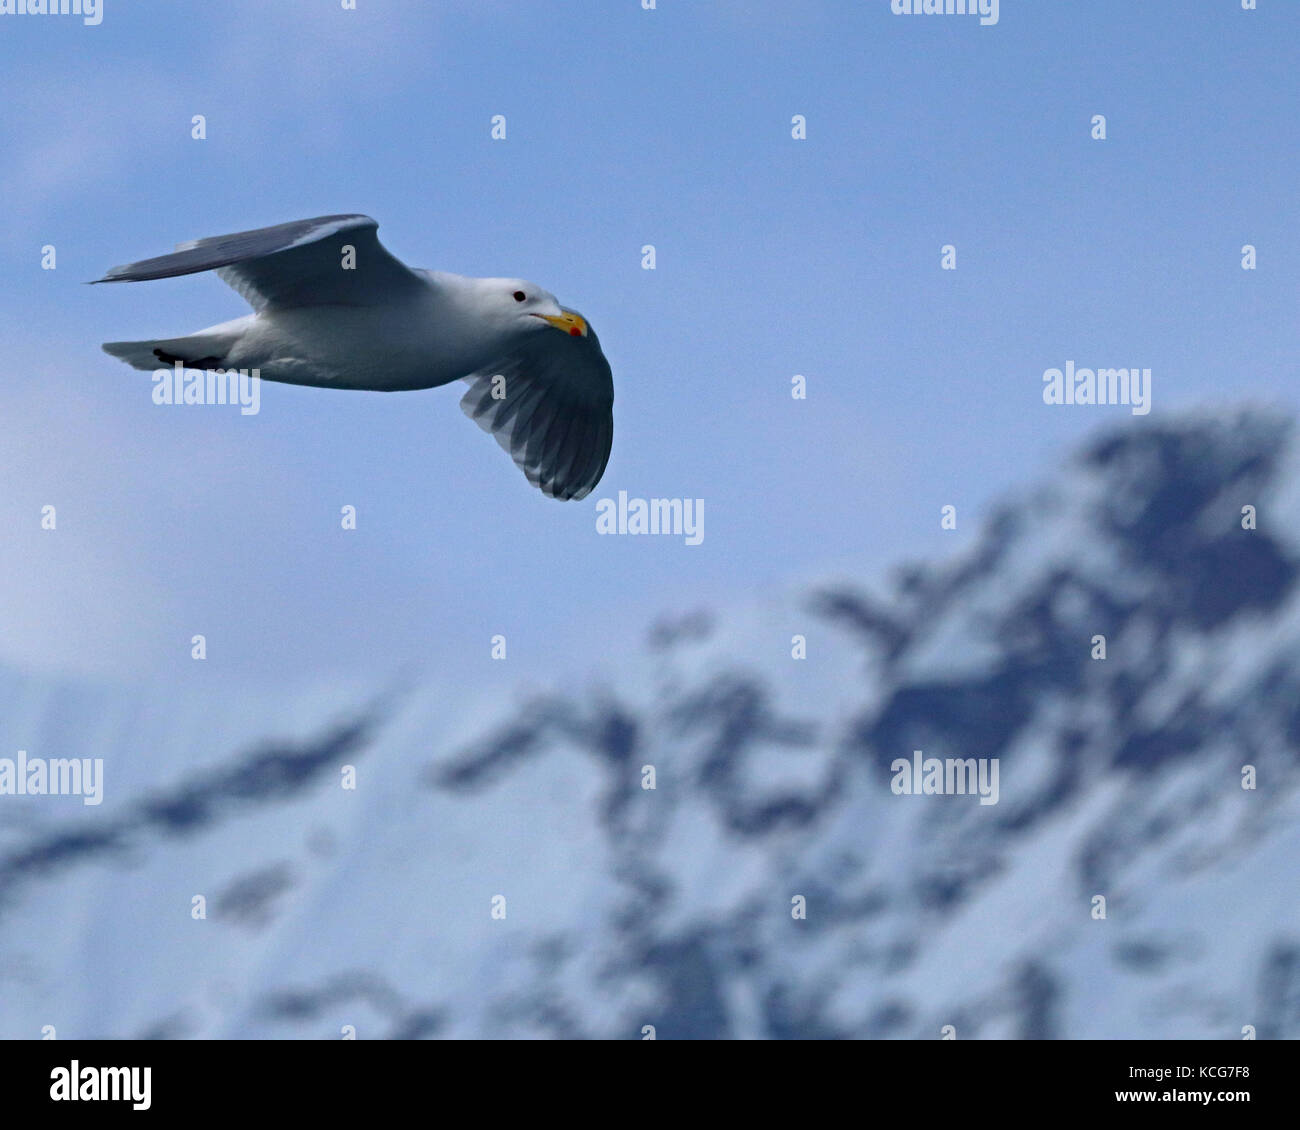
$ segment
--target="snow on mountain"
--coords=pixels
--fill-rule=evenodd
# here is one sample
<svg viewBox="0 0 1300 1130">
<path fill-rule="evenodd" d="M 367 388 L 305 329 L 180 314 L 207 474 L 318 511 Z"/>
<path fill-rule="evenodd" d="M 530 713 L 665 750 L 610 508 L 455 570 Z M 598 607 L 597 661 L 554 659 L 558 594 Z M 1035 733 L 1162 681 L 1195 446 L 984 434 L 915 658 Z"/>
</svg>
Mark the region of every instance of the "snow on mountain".
<svg viewBox="0 0 1300 1130">
<path fill-rule="evenodd" d="M 961 1038 L 1237 1038 L 1252 1024 L 1262 1039 L 1300 1037 L 1300 446 L 1289 421 L 1263 411 L 1132 424 L 1092 442 L 1053 481 L 1003 505 L 969 548 L 947 560 L 902 566 L 884 583 L 839 580 L 801 587 L 757 607 L 688 611 L 653 626 L 643 654 L 613 662 L 603 685 L 503 701 L 439 683 L 320 688 L 300 695 L 215 700 L 0 674 L 0 756 L 103 757 L 107 784 L 101 806 L 66 797 L 0 797 L 0 1037 L 174 1037 L 338 1038 L 425 1037 L 640 1037 L 646 1024 L 661 1038 L 937 1037 L 950 1024 Z M 1000 797 L 894 795 L 890 763 L 917 750 L 929 757 L 999 759 Z M 1242 766 L 1255 766 L 1258 788 L 1242 789 Z M 807 659 L 792 658 L 793 636 L 807 637 Z M 343 766 L 355 766 L 357 788 L 342 788 Z M 1246 505 L 1257 508 L 1257 529 L 1242 529 Z M 193 896 L 206 898 L 206 918 L 191 917 Z"/>
</svg>

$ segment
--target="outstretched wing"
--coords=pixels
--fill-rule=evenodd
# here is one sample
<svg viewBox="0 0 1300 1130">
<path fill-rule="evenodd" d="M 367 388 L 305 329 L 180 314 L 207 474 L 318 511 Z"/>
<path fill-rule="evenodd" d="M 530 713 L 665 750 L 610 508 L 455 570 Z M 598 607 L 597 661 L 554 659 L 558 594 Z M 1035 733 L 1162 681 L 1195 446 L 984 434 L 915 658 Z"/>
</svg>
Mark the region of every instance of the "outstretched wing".
<svg viewBox="0 0 1300 1130">
<path fill-rule="evenodd" d="M 112 268 L 99 282 L 155 280 L 211 270 L 246 299 L 255 310 L 322 305 L 379 305 L 393 302 L 407 292 L 414 294 L 425 285 L 422 279 L 393 256 L 377 241 L 377 221 L 364 215 L 331 215 L 182 243 L 174 253 Z"/>
<path fill-rule="evenodd" d="M 583 338 L 550 331 L 525 334 L 512 354 L 467 378 L 471 386 L 460 402 L 463 411 L 496 439 L 530 480 L 548 496 L 563 500 L 584 498 L 601 480 L 611 452 L 613 387 L 611 370 L 593 330 Z"/>
</svg>

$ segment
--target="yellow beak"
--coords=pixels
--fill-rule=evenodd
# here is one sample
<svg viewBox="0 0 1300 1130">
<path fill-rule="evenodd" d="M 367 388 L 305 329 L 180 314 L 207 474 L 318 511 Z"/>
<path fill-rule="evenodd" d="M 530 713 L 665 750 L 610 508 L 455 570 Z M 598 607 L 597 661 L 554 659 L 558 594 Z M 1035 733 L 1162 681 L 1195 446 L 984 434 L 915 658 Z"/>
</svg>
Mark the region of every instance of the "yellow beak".
<svg viewBox="0 0 1300 1130">
<path fill-rule="evenodd" d="M 560 315 L 555 316 L 547 315 L 533 315 L 544 320 L 556 328 L 574 337 L 587 337 L 589 326 L 583 317 L 570 311 L 566 311 Z"/>
</svg>

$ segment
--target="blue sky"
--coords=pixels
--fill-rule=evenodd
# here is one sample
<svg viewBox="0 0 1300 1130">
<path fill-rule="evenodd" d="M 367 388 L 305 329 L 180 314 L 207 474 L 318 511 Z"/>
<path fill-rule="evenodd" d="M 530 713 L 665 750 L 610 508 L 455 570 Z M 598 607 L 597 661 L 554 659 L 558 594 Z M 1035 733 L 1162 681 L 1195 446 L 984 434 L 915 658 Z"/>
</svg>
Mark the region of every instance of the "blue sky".
<svg viewBox="0 0 1300 1130">
<path fill-rule="evenodd" d="M 0 555 L 0 663 L 136 681 L 371 680 L 408 668 L 457 683 L 595 678 L 663 612 L 759 601 L 774 588 L 836 571 L 866 578 L 903 559 L 939 560 L 969 543 L 993 500 L 1041 477 L 1099 426 L 1149 427 L 1191 405 L 1297 401 L 1298 5 L 1277 0 L 1152 3 L 1003 0 L 996 27 L 963 17 L 892 16 L 888 0 L 663 0 L 649 13 L 635 0 L 449 0 L 206 4 L 107 0 L 98 28 L 72 17 L 0 16 L 4 84 L 0 320 Z M 81 285 L 111 265 L 164 252 L 179 241 L 326 213 L 371 213 L 388 248 L 414 266 L 533 279 L 590 318 L 615 369 L 615 448 L 604 482 L 584 503 L 547 501 L 456 407 L 462 386 L 393 395 L 263 385 L 261 414 L 153 405 L 150 380 L 101 353 L 100 341 L 182 334 L 245 313 L 243 301 L 211 275 L 111 288 Z M 1044 406 L 1041 374 L 1065 363 L 1152 368 L 1153 411 Z M 705 541 L 597 536 L 595 502 L 617 494 L 704 499 Z M 492 634 L 507 635 L 508 662 L 489 660 Z M 1242 244 L 1259 247 L 1259 270 L 1240 270 Z M 958 531 L 939 530 L 942 505 L 958 506 Z M 340 530 L 341 505 L 358 507 L 358 531 Z M 958 270 L 940 271 L 940 247 L 957 246 Z M 194 633 L 208 637 L 208 660 L 189 660 Z M 58 531 L 38 528 L 44 504 L 57 506 Z M 808 400 L 791 400 L 791 375 L 808 377 Z M 1091 140 L 1092 115 L 1107 115 L 1108 140 Z M 494 114 L 506 115 L 507 141 L 490 140 Z M 57 270 L 40 270 L 43 245 L 57 247 Z M 190 138 L 192 115 L 206 115 L 207 140 Z M 657 247 L 657 270 L 641 270 L 642 245 Z M 793 115 L 807 117 L 807 140 L 791 139 Z"/>
</svg>

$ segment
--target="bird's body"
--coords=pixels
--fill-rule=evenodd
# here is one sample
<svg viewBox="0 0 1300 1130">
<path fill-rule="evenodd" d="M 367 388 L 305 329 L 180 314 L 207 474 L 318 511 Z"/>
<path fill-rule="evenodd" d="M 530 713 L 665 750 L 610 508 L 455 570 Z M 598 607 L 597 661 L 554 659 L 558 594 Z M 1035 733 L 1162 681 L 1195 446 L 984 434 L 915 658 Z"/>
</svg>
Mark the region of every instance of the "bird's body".
<svg viewBox="0 0 1300 1130">
<path fill-rule="evenodd" d="M 113 269 L 99 282 L 136 281 L 214 270 L 249 301 L 255 313 L 182 337 L 106 344 L 103 349 L 137 368 L 154 370 L 179 363 L 191 369 L 256 370 L 263 380 L 351 390 L 402 391 L 432 388 L 463 379 L 471 382 L 461 407 L 500 442 L 536 486 L 555 498 L 584 498 L 603 475 L 612 439 L 612 378 L 595 334 L 579 314 L 561 307 L 551 294 L 523 280 L 472 277 L 405 267 L 378 244 L 375 221 L 363 216 L 330 216 L 180 245 L 175 253 Z"/>
<path fill-rule="evenodd" d="M 471 373 L 490 345 L 464 312 L 462 298 L 476 280 L 423 270 L 415 273 L 427 279 L 427 289 L 385 306 L 315 306 L 266 309 L 188 336 L 200 350 L 199 357 L 220 357 L 222 368 L 258 368 L 263 379 L 286 383 L 352 390 L 409 391 L 446 385 Z"/>
</svg>

